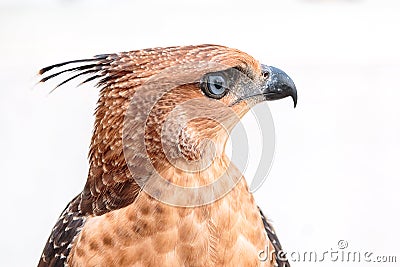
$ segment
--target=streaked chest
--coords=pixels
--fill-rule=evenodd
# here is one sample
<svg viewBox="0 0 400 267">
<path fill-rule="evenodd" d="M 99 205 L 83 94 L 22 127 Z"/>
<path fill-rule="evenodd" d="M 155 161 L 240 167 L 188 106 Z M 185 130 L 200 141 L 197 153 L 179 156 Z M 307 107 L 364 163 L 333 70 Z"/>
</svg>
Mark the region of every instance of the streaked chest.
<svg viewBox="0 0 400 267">
<path fill-rule="evenodd" d="M 89 218 L 75 243 L 68 262 L 73 266 L 262 266 L 258 258 L 258 251 L 262 250 L 268 244 L 260 216 L 252 195 L 248 191 L 245 180 L 241 179 L 237 185 L 227 194 L 222 198 L 211 204 L 193 208 L 175 207 L 160 202 L 145 193 L 141 193 L 133 204 L 121 209 L 96 217 Z"/>
</svg>

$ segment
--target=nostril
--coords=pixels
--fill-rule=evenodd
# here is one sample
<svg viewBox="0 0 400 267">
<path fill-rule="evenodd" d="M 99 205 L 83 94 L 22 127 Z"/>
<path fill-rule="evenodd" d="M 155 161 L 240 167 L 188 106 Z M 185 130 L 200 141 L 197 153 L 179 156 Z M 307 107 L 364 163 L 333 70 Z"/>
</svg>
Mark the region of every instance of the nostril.
<svg viewBox="0 0 400 267">
<path fill-rule="evenodd" d="M 269 79 L 271 75 L 272 71 L 271 73 L 271 68 L 269 66 L 262 64 L 261 65 L 261 69 L 262 75 L 265 79 Z"/>
<path fill-rule="evenodd" d="M 264 78 L 268 79 L 270 75 L 271 74 L 267 71 L 264 71 L 262 74 Z"/>
</svg>

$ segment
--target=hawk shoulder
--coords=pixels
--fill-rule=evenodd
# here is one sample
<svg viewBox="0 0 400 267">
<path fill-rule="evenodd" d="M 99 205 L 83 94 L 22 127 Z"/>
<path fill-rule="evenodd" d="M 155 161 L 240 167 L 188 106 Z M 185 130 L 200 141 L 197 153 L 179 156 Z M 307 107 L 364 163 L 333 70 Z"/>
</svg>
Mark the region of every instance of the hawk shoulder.
<svg viewBox="0 0 400 267">
<path fill-rule="evenodd" d="M 81 194 L 80 194 L 72 200 L 63 211 L 53 229 L 43 251 L 41 258 L 39 262 L 38 267 L 59 267 L 66 266 L 67 259 L 69 254 L 71 250 L 74 239 L 80 232 L 85 222 L 86 218 L 80 211 Z"/>
</svg>

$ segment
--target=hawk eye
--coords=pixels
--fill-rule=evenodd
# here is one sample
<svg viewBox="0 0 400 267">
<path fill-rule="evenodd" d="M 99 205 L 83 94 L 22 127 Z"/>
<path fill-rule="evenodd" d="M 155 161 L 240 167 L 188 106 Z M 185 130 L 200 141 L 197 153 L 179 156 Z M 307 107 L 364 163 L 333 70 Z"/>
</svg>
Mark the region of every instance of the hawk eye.
<svg viewBox="0 0 400 267">
<path fill-rule="evenodd" d="M 228 89 L 226 80 L 225 76 L 221 73 L 209 73 L 211 74 L 206 74 L 203 78 L 200 83 L 201 88 L 205 94 L 209 97 L 216 99 L 220 99 L 221 98 L 227 93 Z"/>
</svg>

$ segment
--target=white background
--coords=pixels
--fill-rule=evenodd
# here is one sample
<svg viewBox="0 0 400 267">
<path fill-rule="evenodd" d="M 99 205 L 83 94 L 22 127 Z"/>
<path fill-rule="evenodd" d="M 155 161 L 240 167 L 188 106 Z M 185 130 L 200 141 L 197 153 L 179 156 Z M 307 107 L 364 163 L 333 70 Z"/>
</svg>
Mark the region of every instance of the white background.
<svg viewBox="0 0 400 267">
<path fill-rule="evenodd" d="M 266 183 L 255 194 L 258 203 L 272 220 L 284 246 L 289 251 L 329 251 L 337 249 L 337 242 L 342 239 L 348 241 L 350 251 L 370 251 L 378 255 L 397 255 L 397 264 L 358 263 L 354 264 L 332 263 L 328 260 L 322 263 L 292 263 L 293 266 L 398 266 L 400 261 L 399 243 L 400 229 L 399 203 L 400 115 L 400 43 L 399 39 L 400 11 L 399 1 L 344 1 L 291 0 L 277 1 L 144 1 L 52 1 L 2 0 L 0 4 L 0 148 L 1 210 L 0 233 L 0 266 L 35 266 L 53 225 L 65 205 L 82 190 L 88 171 L 87 156 L 93 122 L 93 115 L 98 93 L 92 86 L 65 86 L 48 95 L 54 84 L 35 87 L 37 70 L 48 65 L 72 59 L 86 58 L 96 54 L 131 50 L 159 46 L 211 43 L 221 44 L 240 49 L 252 55 L 263 63 L 279 67 L 289 73 L 297 85 L 299 97 L 298 108 L 294 109 L 289 99 L 268 103 L 275 121 L 277 144 L 274 164 Z M 251 132 L 256 126 L 245 119 L 246 126 Z M 253 138 L 251 149 L 257 150 L 257 138 Z"/>
</svg>

